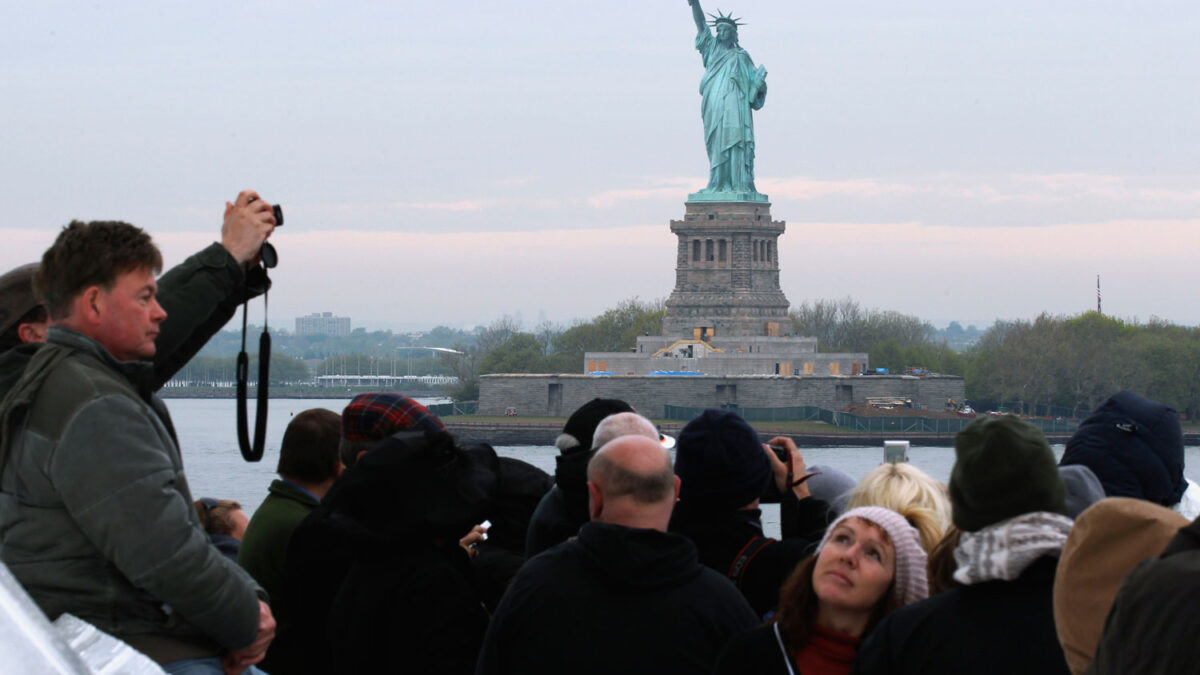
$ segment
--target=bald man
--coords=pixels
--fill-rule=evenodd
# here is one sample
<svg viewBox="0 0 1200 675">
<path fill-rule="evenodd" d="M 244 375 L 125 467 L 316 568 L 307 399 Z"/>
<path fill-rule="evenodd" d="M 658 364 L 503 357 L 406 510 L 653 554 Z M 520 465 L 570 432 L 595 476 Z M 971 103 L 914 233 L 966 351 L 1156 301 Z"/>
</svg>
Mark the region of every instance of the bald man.
<svg viewBox="0 0 1200 675">
<path fill-rule="evenodd" d="M 637 434 L 617 437 L 598 450 L 587 466 L 590 521 L 581 528 L 578 537 L 563 543 L 526 562 L 491 619 L 476 675 L 499 673 L 637 673 L 709 673 L 722 646 L 730 638 L 758 624 L 749 604 L 727 579 L 699 563 L 695 547 L 687 538 L 665 531 L 680 487 L 670 456 L 657 441 Z"/>
<path fill-rule="evenodd" d="M 598 448 L 602 447 L 611 441 L 622 436 L 637 435 L 658 441 L 660 437 L 658 430 L 650 420 L 634 412 L 622 412 L 606 416 L 596 428 L 593 437 L 593 447 Z"/>
</svg>

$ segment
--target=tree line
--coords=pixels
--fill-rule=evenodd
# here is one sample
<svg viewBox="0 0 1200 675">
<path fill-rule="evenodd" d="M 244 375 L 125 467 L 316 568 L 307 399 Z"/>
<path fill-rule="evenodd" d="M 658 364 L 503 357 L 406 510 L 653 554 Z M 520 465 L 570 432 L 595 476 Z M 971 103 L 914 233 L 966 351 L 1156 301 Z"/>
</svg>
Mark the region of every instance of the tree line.
<svg viewBox="0 0 1200 675">
<path fill-rule="evenodd" d="M 1153 319 L 1146 323 L 1118 319 L 1093 312 L 1070 316 L 1044 314 L 1034 319 L 998 321 L 983 331 L 954 324 L 940 331 L 921 318 L 893 311 L 864 308 L 852 298 L 806 301 L 790 311 L 793 334 L 816 337 L 821 352 L 866 352 L 871 366 L 899 373 L 910 367 L 965 377 L 967 396 L 977 409 L 1005 408 L 1028 414 L 1081 417 L 1118 390 L 1129 389 L 1170 405 L 1192 418 L 1200 414 L 1200 329 Z M 626 351 L 635 348 L 637 335 L 660 335 L 665 312 L 662 300 L 643 301 L 632 297 L 594 317 L 566 325 L 542 322 L 527 330 L 519 319 L 507 316 L 469 331 L 440 326 L 422 335 L 358 329 L 345 337 L 275 335 L 271 384 L 303 383 L 318 375 L 368 375 L 443 374 L 456 376 L 461 384 L 454 397 L 463 401 L 478 397 L 478 376 L 491 373 L 583 373 L 585 352 Z M 240 345 L 240 332 L 224 331 L 176 376 L 178 381 L 230 383 L 235 379 L 235 354 Z M 451 348 L 458 354 L 424 353 L 407 349 L 421 346 Z M 300 359 L 320 360 L 310 368 Z"/>
<path fill-rule="evenodd" d="M 1129 389 L 1171 405 L 1191 418 L 1200 415 L 1200 328 L 1175 325 L 1157 319 L 1144 323 L 1115 319 L 1092 311 L 1073 316 L 1042 315 L 1032 320 L 998 321 L 987 329 L 938 330 L 925 320 L 898 312 L 865 308 L 851 299 L 805 301 L 790 312 L 794 335 L 817 337 L 820 352 L 867 352 L 871 367 L 900 373 L 912 367 L 965 378 L 967 397 L 979 409 L 1005 408 L 1026 414 L 1083 417 L 1118 390 Z M 637 335 L 660 335 L 664 310 L 662 300 L 646 302 L 631 298 L 595 317 L 564 327 L 544 323 L 525 331 L 519 321 L 507 316 L 476 332 L 476 344 L 457 346 L 466 356 L 442 359 L 464 385 L 455 395 L 467 400 L 478 395 L 478 375 L 493 373 L 583 373 L 585 351 L 627 351 L 635 348 Z M 972 346 L 955 350 L 950 341 L 969 335 Z"/>
</svg>

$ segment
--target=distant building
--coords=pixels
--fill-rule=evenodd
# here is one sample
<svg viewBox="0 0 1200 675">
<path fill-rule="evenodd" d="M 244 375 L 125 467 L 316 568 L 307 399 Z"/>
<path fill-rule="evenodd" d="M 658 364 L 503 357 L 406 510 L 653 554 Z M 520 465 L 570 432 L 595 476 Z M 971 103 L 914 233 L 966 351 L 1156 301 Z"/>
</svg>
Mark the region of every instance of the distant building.
<svg viewBox="0 0 1200 675">
<path fill-rule="evenodd" d="M 309 335 L 326 335 L 338 337 L 348 336 L 351 332 L 351 318 L 334 316 L 331 312 L 323 312 L 295 318 L 295 333 L 300 336 Z"/>
</svg>

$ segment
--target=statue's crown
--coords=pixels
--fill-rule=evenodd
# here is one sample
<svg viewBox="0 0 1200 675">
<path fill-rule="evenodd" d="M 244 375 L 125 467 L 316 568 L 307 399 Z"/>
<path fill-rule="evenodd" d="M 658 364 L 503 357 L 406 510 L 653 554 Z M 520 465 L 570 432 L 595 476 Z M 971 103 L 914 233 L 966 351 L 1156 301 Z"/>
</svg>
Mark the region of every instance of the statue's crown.
<svg viewBox="0 0 1200 675">
<path fill-rule="evenodd" d="M 714 15 L 711 13 L 707 14 L 713 19 L 708 23 L 714 27 L 722 23 L 730 25 L 736 29 L 737 26 L 746 25 L 741 22 L 741 18 L 734 18 L 729 14 L 723 14 L 718 8 L 718 14 Z"/>
</svg>

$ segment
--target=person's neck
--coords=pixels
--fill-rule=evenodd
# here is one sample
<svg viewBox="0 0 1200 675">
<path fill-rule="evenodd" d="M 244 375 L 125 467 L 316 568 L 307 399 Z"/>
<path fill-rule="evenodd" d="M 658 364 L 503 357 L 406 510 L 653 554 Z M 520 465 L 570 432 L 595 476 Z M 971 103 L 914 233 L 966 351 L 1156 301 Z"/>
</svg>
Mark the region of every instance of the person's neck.
<svg viewBox="0 0 1200 675">
<path fill-rule="evenodd" d="M 637 529 L 651 529 L 666 532 L 670 518 L 670 508 L 649 508 L 644 505 L 630 507 L 606 503 L 604 511 L 594 520 L 601 522 Z"/>
<path fill-rule="evenodd" d="M 281 474 L 281 478 L 309 492 L 319 500 L 322 500 L 331 487 L 333 482 L 333 478 L 318 483 L 314 483 L 300 480 L 292 477 Z"/>
<path fill-rule="evenodd" d="M 817 625 L 829 631 L 858 638 L 862 637 L 870 621 L 871 611 L 847 610 L 830 606 L 825 603 L 820 603 L 816 619 Z"/>
</svg>

